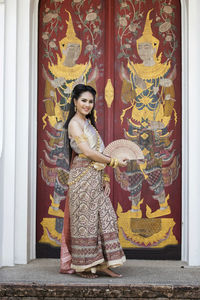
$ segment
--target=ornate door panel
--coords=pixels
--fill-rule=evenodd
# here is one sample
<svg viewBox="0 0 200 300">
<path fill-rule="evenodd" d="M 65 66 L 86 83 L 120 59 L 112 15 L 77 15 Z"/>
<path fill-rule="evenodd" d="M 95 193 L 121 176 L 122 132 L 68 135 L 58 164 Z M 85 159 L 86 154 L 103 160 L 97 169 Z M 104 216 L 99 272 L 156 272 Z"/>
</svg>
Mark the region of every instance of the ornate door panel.
<svg viewBox="0 0 200 300">
<path fill-rule="evenodd" d="M 180 1 L 136 0 L 97 0 L 93 1 L 75 0 L 41 0 L 39 10 L 38 119 L 38 168 L 37 191 L 37 257 L 59 257 L 59 250 L 63 220 L 64 201 L 67 189 L 68 165 L 62 127 L 67 116 L 70 99 L 70 93 L 76 83 L 83 82 L 91 85 L 97 89 L 96 111 L 98 128 L 106 144 L 115 139 L 126 138 L 138 144 L 144 153 L 145 161 L 130 162 L 126 169 L 115 170 L 115 174 L 109 169 L 112 188 L 111 199 L 118 215 L 120 241 L 128 256 L 132 258 L 153 258 L 180 259 L 181 187 L 180 158 L 181 123 L 180 44 Z"/>
<path fill-rule="evenodd" d="M 39 60 L 38 69 L 39 79 L 38 83 L 39 87 L 38 100 L 38 169 L 37 192 L 37 257 L 55 257 L 59 256 L 59 249 L 63 222 L 65 197 L 67 190 L 67 182 L 69 165 L 64 140 L 63 125 L 67 117 L 70 100 L 70 95 L 73 88 L 78 83 L 86 83 L 92 85 L 98 91 L 96 107 L 99 121 L 98 126 L 101 133 L 104 139 L 104 112 L 105 102 L 103 97 L 104 93 L 104 26 L 105 16 L 104 1 L 99 0 L 93 1 L 73 0 L 75 1 L 61 0 L 41 0 L 39 10 Z"/>
<path fill-rule="evenodd" d="M 120 126 L 114 126 L 114 140 L 123 137 L 136 143 L 142 149 L 145 159 L 141 162 L 131 161 L 125 171 L 119 170 L 115 172 L 115 177 L 119 185 L 115 184 L 114 193 L 115 206 L 117 211 L 121 245 L 127 250 L 127 257 L 143 258 L 180 259 L 181 215 L 181 178 L 180 165 L 181 143 L 181 77 L 180 24 L 180 1 L 151 1 L 115 1 L 115 16 L 115 58 L 116 62 L 114 120 Z"/>
</svg>

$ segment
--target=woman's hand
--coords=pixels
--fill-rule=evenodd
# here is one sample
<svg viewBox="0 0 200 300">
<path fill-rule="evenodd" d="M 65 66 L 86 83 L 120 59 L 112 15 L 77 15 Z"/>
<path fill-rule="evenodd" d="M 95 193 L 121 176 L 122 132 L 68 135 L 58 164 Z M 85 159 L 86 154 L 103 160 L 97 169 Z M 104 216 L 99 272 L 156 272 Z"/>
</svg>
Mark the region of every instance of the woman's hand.
<svg viewBox="0 0 200 300">
<path fill-rule="evenodd" d="M 124 158 L 125 159 L 118 159 L 118 164 L 119 162 L 118 166 L 122 167 L 126 167 L 128 162 L 128 159 Z"/>
<path fill-rule="evenodd" d="M 109 196 L 110 195 L 110 191 L 111 191 L 109 182 L 105 182 L 104 187 L 104 192 L 105 196 Z"/>
</svg>

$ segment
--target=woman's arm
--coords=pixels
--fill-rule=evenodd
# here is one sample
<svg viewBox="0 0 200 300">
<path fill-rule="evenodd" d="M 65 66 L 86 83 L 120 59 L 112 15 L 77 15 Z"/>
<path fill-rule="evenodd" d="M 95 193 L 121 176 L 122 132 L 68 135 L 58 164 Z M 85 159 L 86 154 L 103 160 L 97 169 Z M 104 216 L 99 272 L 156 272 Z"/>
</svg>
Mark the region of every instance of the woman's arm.
<svg viewBox="0 0 200 300">
<path fill-rule="evenodd" d="M 69 134 L 77 143 L 79 148 L 84 155 L 90 159 L 97 162 L 109 164 L 111 160 L 111 158 L 104 155 L 90 148 L 89 143 L 85 140 L 83 139 L 84 133 L 79 123 L 74 120 L 71 120 L 69 126 Z"/>
<path fill-rule="evenodd" d="M 111 158 L 100 153 L 99 152 L 92 149 L 90 147 L 88 142 L 82 138 L 84 135 L 83 129 L 81 127 L 79 123 L 74 120 L 71 120 L 68 128 L 69 132 L 69 134 L 73 139 L 78 140 L 79 140 L 78 145 L 79 148 L 84 155 L 90 159 L 97 162 L 108 164 L 111 162 Z M 126 160 L 119 160 L 119 165 L 122 166 L 126 166 Z"/>
</svg>

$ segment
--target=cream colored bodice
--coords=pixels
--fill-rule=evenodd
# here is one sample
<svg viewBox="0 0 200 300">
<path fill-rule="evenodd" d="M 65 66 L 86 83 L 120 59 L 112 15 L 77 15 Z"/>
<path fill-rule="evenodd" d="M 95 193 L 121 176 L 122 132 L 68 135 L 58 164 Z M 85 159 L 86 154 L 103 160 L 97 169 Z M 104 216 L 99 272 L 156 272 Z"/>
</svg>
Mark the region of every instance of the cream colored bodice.
<svg viewBox="0 0 200 300">
<path fill-rule="evenodd" d="M 84 130 L 84 134 L 87 138 L 87 140 L 91 148 L 91 149 L 99 151 L 101 153 L 104 151 L 105 147 L 103 142 L 99 134 L 95 128 L 91 125 L 90 120 L 87 119 L 85 122 L 83 132 Z M 72 137 L 70 140 L 70 145 L 73 150 L 78 154 L 82 153 L 78 146 L 76 142 Z"/>
</svg>

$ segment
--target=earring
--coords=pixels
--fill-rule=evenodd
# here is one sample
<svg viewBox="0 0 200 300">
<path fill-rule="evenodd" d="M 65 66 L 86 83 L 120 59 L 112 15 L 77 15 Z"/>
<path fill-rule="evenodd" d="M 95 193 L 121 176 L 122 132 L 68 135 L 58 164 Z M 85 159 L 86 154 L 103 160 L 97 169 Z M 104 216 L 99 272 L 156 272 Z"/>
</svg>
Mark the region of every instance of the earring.
<svg viewBox="0 0 200 300">
<path fill-rule="evenodd" d="M 74 106 L 74 110 L 76 113 L 77 109 L 76 106 Z"/>
</svg>

